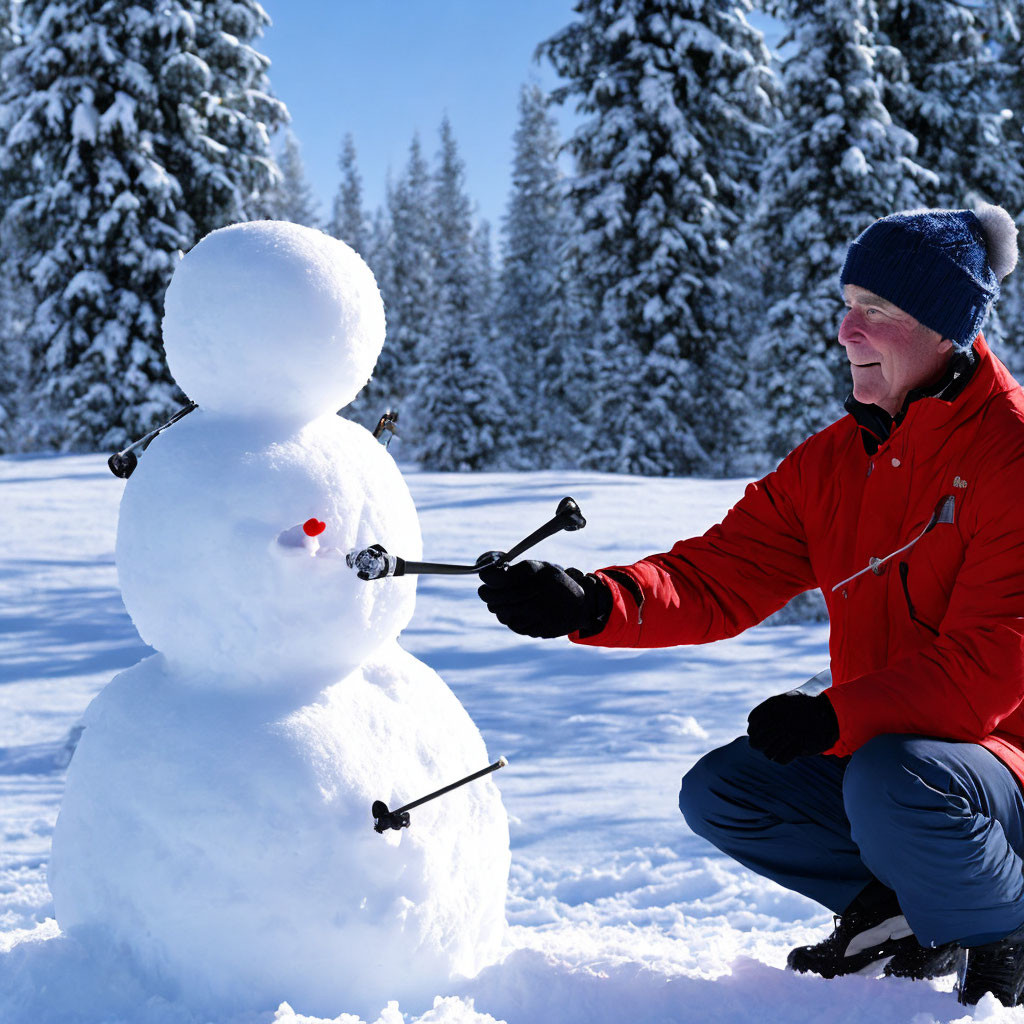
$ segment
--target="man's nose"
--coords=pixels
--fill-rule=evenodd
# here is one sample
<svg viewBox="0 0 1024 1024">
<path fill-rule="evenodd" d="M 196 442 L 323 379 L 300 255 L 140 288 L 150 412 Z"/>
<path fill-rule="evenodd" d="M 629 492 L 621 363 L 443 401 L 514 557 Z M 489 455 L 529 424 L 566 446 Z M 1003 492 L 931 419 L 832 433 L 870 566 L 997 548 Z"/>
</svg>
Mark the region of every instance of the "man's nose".
<svg viewBox="0 0 1024 1024">
<path fill-rule="evenodd" d="M 838 336 L 839 343 L 844 346 L 853 341 L 857 340 L 858 326 L 858 322 L 854 310 L 849 310 L 841 322 L 839 329 Z"/>
</svg>

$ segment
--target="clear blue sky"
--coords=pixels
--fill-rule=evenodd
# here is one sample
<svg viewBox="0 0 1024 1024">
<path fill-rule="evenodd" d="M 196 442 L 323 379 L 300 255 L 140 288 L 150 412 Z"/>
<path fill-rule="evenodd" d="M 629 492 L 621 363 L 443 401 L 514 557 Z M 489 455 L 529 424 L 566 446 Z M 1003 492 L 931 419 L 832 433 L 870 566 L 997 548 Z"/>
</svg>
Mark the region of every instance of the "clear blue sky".
<svg viewBox="0 0 1024 1024">
<path fill-rule="evenodd" d="M 533 61 L 535 46 L 572 20 L 572 0 L 261 0 L 273 23 L 258 46 L 272 61 L 270 76 L 274 91 L 290 110 L 308 176 L 327 216 L 338 182 L 337 160 L 344 133 L 353 134 L 367 205 L 371 210 L 383 201 L 385 181 L 389 168 L 397 175 L 405 165 L 412 135 L 417 131 L 431 160 L 438 149 L 438 126 L 447 111 L 466 167 L 468 193 L 497 233 L 510 187 L 509 173 L 520 86 L 533 76 L 547 89 L 556 81 L 550 66 Z"/>
<path fill-rule="evenodd" d="M 536 46 L 574 19 L 571 0 L 261 0 L 274 23 L 258 46 L 272 61 L 270 76 L 274 91 L 290 111 L 309 180 L 321 202 L 321 215 L 326 218 L 339 180 L 337 161 L 343 135 L 350 131 L 355 141 L 367 208 L 371 210 L 382 202 L 389 168 L 396 176 L 405 165 L 412 136 L 418 131 L 428 157 L 436 155 L 439 123 L 447 111 L 466 167 L 467 192 L 497 237 L 509 192 L 512 145 L 520 86 L 533 77 L 546 89 L 557 81 L 549 64 L 532 59 Z M 564 138 L 576 121 L 570 109 L 559 116 Z M 770 28 L 762 17 L 756 23 Z"/>
</svg>

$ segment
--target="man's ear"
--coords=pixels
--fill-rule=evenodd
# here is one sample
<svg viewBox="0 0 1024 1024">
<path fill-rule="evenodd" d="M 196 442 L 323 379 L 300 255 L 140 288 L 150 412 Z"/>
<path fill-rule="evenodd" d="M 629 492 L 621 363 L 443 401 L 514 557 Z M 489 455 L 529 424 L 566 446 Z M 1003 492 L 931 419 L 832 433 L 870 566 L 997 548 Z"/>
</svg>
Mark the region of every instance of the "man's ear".
<svg viewBox="0 0 1024 1024">
<path fill-rule="evenodd" d="M 950 351 L 953 347 L 953 342 L 949 339 L 942 339 L 939 344 L 937 351 L 940 353 L 945 353 Z"/>
</svg>

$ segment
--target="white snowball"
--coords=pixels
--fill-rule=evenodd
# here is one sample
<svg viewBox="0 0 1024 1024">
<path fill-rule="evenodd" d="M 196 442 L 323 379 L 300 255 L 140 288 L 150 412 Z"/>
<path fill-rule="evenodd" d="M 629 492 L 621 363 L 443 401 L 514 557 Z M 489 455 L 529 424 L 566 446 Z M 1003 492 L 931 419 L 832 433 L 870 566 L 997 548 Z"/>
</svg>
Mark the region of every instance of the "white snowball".
<svg viewBox="0 0 1024 1024">
<path fill-rule="evenodd" d="M 477 781 L 412 811 L 410 829 L 378 835 L 372 828 L 371 802 L 381 798 L 393 809 L 488 764 L 483 740 L 462 706 L 436 673 L 392 643 L 312 704 L 293 711 L 274 706 L 275 696 L 183 689 L 161 655 L 154 656 L 114 678 L 87 710 L 83 737 L 69 769 L 66 793 L 53 838 L 50 878 L 58 922 L 71 935 L 96 935 L 128 946 L 155 977 L 180 986 L 185 1000 L 210 1011 L 274 1008 L 283 998 L 309 1013 L 333 1017 L 342 1009 L 372 1020 L 389 998 L 424 1008 L 455 974 L 473 974 L 497 955 L 504 938 L 504 902 L 509 864 L 508 823 L 492 776 Z"/>
<path fill-rule="evenodd" d="M 982 203 L 974 211 L 981 223 L 986 239 L 990 266 L 998 279 L 1003 279 L 1013 270 L 1017 263 L 1018 257 L 1017 228 L 1010 214 L 1004 209 L 998 206 Z"/>
<path fill-rule="evenodd" d="M 116 548 L 118 574 L 124 602 L 142 638 L 198 684 L 242 688 L 260 684 L 315 692 L 352 670 L 383 641 L 395 638 L 413 615 L 415 576 L 364 582 L 345 564 L 344 553 L 379 542 L 393 553 L 415 561 L 421 557 L 422 542 L 413 499 L 391 456 L 363 427 L 331 414 L 287 435 L 276 422 L 265 426 L 212 415 L 200 408 L 153 441 L 126 485 L 121 505 Z M 325 528 L 306 549 L 286 545 L 278 538 L 312 518 L 325 522 Z"/>
<path fill-rule="evenodd" d="M 307 421 L 348 404 L 368 379 L 385 340 L 383 304 L 372 274 L 361 258 L 346 244 L 317 230 L 285 222 L 261 221 L 235 225 L 212 232 L 196 245 L 177 266 L 166 294 L 163 333 L 168 365 L 179 386 L 204 409 L 241 416 L 273 416 Z"/>
</svg>

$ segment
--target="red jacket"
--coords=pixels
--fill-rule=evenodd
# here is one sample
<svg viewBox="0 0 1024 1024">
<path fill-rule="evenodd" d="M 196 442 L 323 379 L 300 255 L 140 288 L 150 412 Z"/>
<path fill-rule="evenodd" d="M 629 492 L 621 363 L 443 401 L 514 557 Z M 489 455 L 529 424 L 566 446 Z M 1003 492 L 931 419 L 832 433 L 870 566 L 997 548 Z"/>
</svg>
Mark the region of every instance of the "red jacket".
<svg viewBox="0 0 1024 1024">
<path fill-rule="evenodd" d="M 978 360 L 965 386 L 954 381 L 935 396 L 917 398 L 872 455 L 855 415 L 848 415 L 806 440 L 766 477 L 750 486 L 722 522 L 703 534 L 631 565 L 598 570 L 614 596 L 610 618 L 601 633 L 575 642 L 608 647 L 651 647 L 702 643 L 732 636 L 763 620 L 799 592 L 820 587 L 829 610 L 832 687 L 827 691 L 839 721 L 840 739 L 827 753 L 845 756 L 879 733 L 908 733 L 981 743 L 1003 760 L 1024 781 L 1024 433 L 1024 393 L 979 335 L 974 347 Z M 874 560 L 875 568 L 843 583 Z"/>
</svg>

